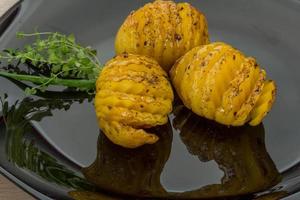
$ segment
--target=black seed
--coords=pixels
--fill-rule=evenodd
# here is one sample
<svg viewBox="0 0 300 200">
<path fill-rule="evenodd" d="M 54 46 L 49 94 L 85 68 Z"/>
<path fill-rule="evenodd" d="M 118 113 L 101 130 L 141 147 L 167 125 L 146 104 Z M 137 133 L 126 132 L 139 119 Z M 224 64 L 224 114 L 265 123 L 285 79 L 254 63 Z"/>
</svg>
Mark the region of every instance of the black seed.
<svg viewBox="0 0 300 200">
<path fill-rule="evenodd" d="M 183 38 L 178 34 L 176 32 L 174 36 L 175 40 L 179 41 Z"/>
</svg>

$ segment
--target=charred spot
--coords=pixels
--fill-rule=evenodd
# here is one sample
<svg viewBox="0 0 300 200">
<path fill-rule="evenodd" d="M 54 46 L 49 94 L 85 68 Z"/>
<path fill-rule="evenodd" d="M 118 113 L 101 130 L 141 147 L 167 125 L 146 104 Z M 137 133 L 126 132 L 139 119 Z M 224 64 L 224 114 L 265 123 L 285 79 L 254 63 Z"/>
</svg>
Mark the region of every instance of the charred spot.
<svg viewBox="0 0 300 200">
<path fill-rule="evenodd" d="M 126 52 L 123 53 L 123 58 L 128 58 L 128 53 Z"/>
<path fill-rule="evenodd" d="M 203 67 L 204 67 L 206 63 L 204 62 L 205 61 L 201 62 L 200 66 Z"/>
<path fill-rule="evenodd" d="M 198 22 L 194 22 L 193 25 L 196 26 L 197 26 Z"/>
<path fill-rule="evenodd" d="M 148 82 L 151 84 L 156 84 L 157 83 L 159 78 L 157 77 L 159 76 L 153 76 L 151 79 L 150 78 Z M 153 88 L 156 88 L 154 85 Z"/>
<path fill-rule="evenodd" d="M 185 68 L 185 72 L 190 69 L 190 65 L 186 67 Z"/>
<path fill-rule="evenodd" d="M 255 62 L 254 67 L 257 68 L 258 66 L 257 62 L 256 64 Z"/>
<path fill-rule="evenodd" d="M 180 34 L 175 33 L 174 38 L 175 40 L 180 41 L 182 38 Z"/>
<path fill-rule="evenodd" d="M 233 60 L 237 59 L 236 58 L 236 55 L 233 55 Z"/>
<path fill-rule="evenodd" d="M 237 114 L 237 112 L 234 112 L 234 116 L 238 115 Z"/>
<path fill-rule="evenodd" d="M 108 106 L 108 109 L 111 110 L 112 108 L 112 106 Z"/>
<path fill-rule="evenodd" d="M 180 7 L 180 11 L 181 11 L 185 8 L 182 7 Z"/>
<path fill-rule="evenodd" d="M 148 42 L 146 41 L 144 41 L 144 46 L 147 46 Z"/>
<path fill-rule="evenodd" d="M 136 47 L 140 47 L 140 44 L 138 43 L 137 42 Z"/>
<path fill-rule="evenodd" d="M 149 69 L 152 69 L 152 66 L 149 64 L 148 64 L 145 66 Z"/>
<path fill-rule="evenodd" d="M 276 92 L 276 90 L 272 90 L 272 96 L 274 96 Z"/>
<path fill-rule="evenodd" d="M 146 92 L 147 94 L 149 91 L 149 89 L 147 89 Z"/>
<path fill-rule="evenodd" d="M 144 106 L 142 105 L 140 105 L 140 108 L 144 108 Z"/>
</svg>

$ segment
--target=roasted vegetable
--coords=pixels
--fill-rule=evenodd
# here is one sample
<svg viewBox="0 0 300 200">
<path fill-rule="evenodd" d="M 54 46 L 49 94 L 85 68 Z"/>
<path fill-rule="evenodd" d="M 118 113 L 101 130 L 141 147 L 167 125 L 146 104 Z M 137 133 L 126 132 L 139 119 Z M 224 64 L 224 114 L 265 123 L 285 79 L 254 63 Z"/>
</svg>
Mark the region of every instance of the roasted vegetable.
<svg viewBox="0 0 300 200">
<path fill-rule="evenodd" d="M 96 113 L 100 127 L 109 139 L 113 142 L 124 147 L 133 148 L 146 144 L 154 144 L 158 139 L 157 135 L 148 133 L 142 128 L 148 128 L 167 123 L 168 119 L 168 115 L 172 109 L 173 94 L 171 86 L 167 78 L 167 74 L 163 71 L 156 61 L 147 57 L 129 54 L 122 54 L 109 61 L 105 66 L 96 83 L 96 94 L 95 101 Z"/>
<path fill-rule="evenodd" d="M 119 54 L 124 52 L 150 56 L 156 59 L 163 68 L 168 72 L 177 59 L 192 48 L 209 42 L 207 23 L 205 16 L 198 10 L 187 3 L 179 3 L 177 4 L 172 1 L 165 1 L 159 0 L 147 4 L 143 7 L 131 13 L 120 28 L 116 37 L 115 45 L 116 53 Z"/>
<path fill-rule="evenodd" d="M 213 43 L 211 44 L 194 48 L 177 61 L 170 72 L 172 82 L 178 94 L 185 105 L 194 112 L 199 115 L 226 125 L 239 126 L 243 125 L 248 122 L 253 126 L 258 125 L 269 111 L 274 101 L 276 92 L 276 87 L 274 82 L 270 80 L 266 80 L 266 72 L 260 68 L 254 58 L 247 57 L 237 50 L 230 46 L 224 43 Z"/>
</svg>

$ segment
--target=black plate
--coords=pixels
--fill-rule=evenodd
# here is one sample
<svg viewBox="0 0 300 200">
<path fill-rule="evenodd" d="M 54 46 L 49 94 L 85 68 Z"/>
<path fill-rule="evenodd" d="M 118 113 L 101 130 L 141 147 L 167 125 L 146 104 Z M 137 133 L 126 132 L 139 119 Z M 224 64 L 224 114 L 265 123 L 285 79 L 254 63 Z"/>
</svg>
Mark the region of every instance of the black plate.
<svg viewBox="0 0 300 200">
<path fill-rule="evenodd" d="M 299 74 L 300 38 L 300 2 L 296 0 L 254 0 L 250 1 L 242 0 L 196 0 L 188 1 L 207 15 L 211 41 L 226 41 L 249 55 L 255 56 L 271 78 L 275 80 L 278 86 L 278 97 L 273 109 L 262 125 L 257 127 L 227 128 L 197 117 L 177 103 L 167 125 L 155 129 L 160 135 L 160 141 L 154 145 L 148 145 L 135 150 L 124 149 L 114 145 L 108 141 L 98 128 L 91 98 L 81 94 L 67 94 L 47 93 L 42 97 L 25 98 L 20 85 L 0 77 L 0 95 L 7 93 L 9 108 L 2 111 L 9 115 L 9 119 L 0 118 L 0 171 L 5 175 L 34 196 L 41 199 L 86 199 L 96 197 L 100 199 L 138 199 L 146 197 L 152 198 L 185 199 L 197 199 L 223 197 L 230 199 L 252 199 L 258 195 L 284 196 L 288 199 L 299 199 L 300 179 L 298 170 L 300 157 L 300 126 L 298 114 L 300 110 L 300 78 Z M 114 55 L 113 41 L 118 28 L 130 11 L 139 7 L 148 1 L 116 0 L 61 0 L 27 0 L 22 2 L 20 9 L 13 21 L 13 16 L 17 12 L 10 12 L 2 21 L 2 29 L 12 21 L 0 38 L 0 49 L 11 47 L 21 47 L 30 41 L 14 39 L 16 31 L 33 32 L 37 26 L 39 31 L 57 31 L 68 34 L 73 33 L 81 44 L 90 45 L 99 50 L 100 59 L 104 62 Z M 18 99 L 18 106 L 13 106 Z"/>
</svg>

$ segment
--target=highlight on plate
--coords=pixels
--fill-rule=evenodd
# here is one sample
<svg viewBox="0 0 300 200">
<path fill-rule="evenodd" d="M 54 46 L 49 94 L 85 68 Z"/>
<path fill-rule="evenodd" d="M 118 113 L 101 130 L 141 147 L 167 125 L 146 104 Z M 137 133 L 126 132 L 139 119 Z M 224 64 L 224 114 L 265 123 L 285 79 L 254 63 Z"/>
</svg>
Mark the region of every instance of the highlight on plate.
<svg viewBox="0 0 300 200">
<path fill-rule="evenodd" d="M 260 124 L 267 113 L 271 110 L 276 94 L 276 83 L 266 78 L 266 73 L 254 58 L 245 56 L 242 52 L 223 42 L 210 42 L 207 20 L 203 13 L 187 3 L 177 3 L 159 0 L 147 4 L 137 10 L 130 13 L 121 26 L 115 38 L 115 50 L 116 56 L 102 66 L 97 56 L 97 52 L 89 46 L 85 47 L 78 43 L 73 35 L 68 36 L 60 33 L 43 32 L 30 34 L 18 33 L 18 37 L 37 37 L 33 43 L 26 45 L 24 49 L 7 49 L 0 54 L 0 60 L 9 65 L 0 69 L 0 76 L 19 81 L 32 82 L 24 91 L 30 96 L 47 90 L 49 85 L 56 85 L 65 87 L 69 90 L 82 91 L 95 94 L 94 104 L 99 126 L 107 137 L 114 143 L 129 148 L 134 148 L 147 144 L 154 144 L 159 138 L 155 133 L 149 132 L 150 128 L 168 123 L 168 116 L 172 110 L 172 103 L 176 93 L 186 107 L 198 115 L 228 126 L 242 126 L 247 123 L 253 126 Z"/>
</svg>

